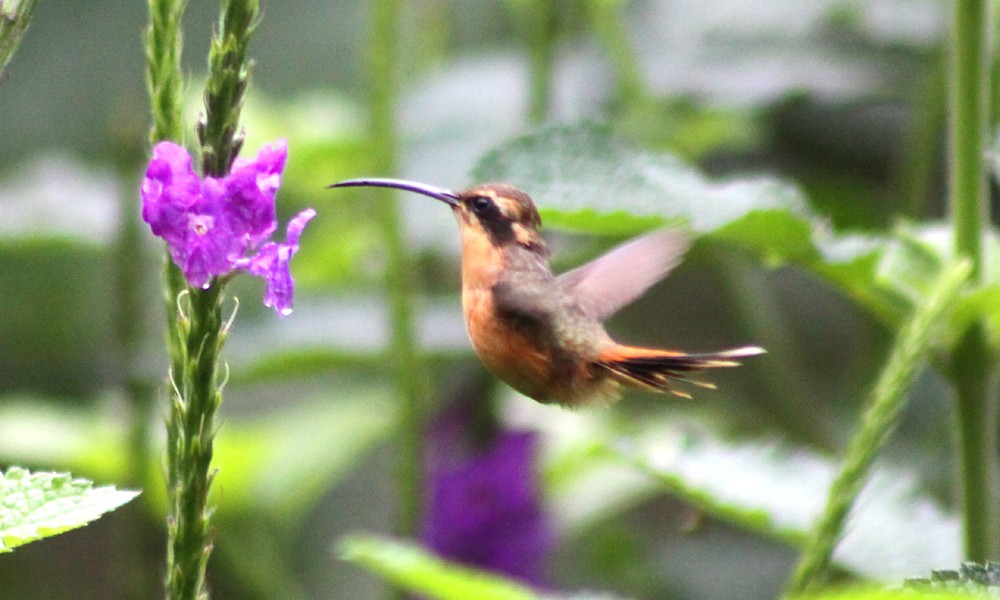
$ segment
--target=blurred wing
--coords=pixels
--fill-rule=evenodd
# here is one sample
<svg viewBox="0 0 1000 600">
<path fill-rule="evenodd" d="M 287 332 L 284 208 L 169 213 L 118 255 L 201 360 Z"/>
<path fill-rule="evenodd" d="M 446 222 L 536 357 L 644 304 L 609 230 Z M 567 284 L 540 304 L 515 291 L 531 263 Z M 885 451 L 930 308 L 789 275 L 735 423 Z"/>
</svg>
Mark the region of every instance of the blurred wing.
<svg viewBox="0 0 1000 600">
<path fill-rule="evenodd" d="M 627 304 L 635 300 L 679 263 L 683 255 L 690 245 L 690 239 L 678 229 L 662 229 L 625 243 L 592 261 L 558 276 L 557 282 L 563 290 L 572 295 L 589 315 L 601 321 L 605 320 Z"/>
</svg>

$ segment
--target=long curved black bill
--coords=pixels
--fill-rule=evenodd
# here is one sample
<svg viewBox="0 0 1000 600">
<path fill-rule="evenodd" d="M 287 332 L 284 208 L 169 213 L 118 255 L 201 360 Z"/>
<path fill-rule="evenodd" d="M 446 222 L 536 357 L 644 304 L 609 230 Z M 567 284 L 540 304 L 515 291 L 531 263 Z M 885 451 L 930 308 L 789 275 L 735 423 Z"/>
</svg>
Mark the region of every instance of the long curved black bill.
<svg viewBox="0 0 1000 600">
<path fill-rule="evenodd" d="M 328 186 L 328 188 L 347 187 L 381 187 L 397 189 L 418 193 L 441 201 L 451 206 L 455 206 L 460 198 L 457 192 L 443 188 L 405 180 L 382 178 L 360 178 L 342 181 Z"/>
</svg>

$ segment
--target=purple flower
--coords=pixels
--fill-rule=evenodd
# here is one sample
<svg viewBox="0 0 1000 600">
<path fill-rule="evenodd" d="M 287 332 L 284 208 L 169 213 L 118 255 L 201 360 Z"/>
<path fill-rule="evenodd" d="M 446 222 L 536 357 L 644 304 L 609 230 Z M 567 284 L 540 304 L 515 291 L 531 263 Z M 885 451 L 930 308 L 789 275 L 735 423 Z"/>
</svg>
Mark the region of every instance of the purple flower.
<svg viewBox="0 0 1000 600">
<path fill-rule="evenodd" d="M 315 216 L 316 212 L 312 209 L 306 209 L 293 218 L 287 226 L 286 243 L 267 242 L 261 247 L 256 256 L 240 259 L 235 266 L 246 270 L 253 275 L 264 277 L 268 283 L 264 301 L 266 306 L 274 307 L 283 315 L 289 314 L 291 310 L 294 283 L 290 273 L 289 264 L 290 259 L 298 250 L 298 240 L 307 222 Z"/>
<path fill-rule="evenodd" d="M 518 579 L 534 586 L 543 587 L 545 559 L 552 545 L 552 534 L 542 509 L 535 462 L 537 451 L 537 434 L 527 431 L 498 430 L 483 446 L 469 445 L 462 441 L 469 436 L 470 421 L 446 412 L 436 423 L 429 439 L 428 466 L 429 491 L 421 538 L 428 548 L 443 557 Z"/>
<path fill-rule="evenodd" d="M 142 217 L 150 226 L 153 233 L 166 241 L 173 260 L 181 268 L 190 286 L 206 287 L 212 278 L 227 275 L 239 268 L 267 280 L 266 305 L 274 307 L 282 315 L 290 314 L 292 304 L 293 282 L 289 269 L 289 260 L 298 249 L 298 239 L 306 224 L 316 213 L 311 209 L 303 211 L 289 222 L 285 244 L 268 241 L 276 229 L 275 196 L 280 185 L 287 154 L 287 142 L 280 140 L 272 145 L 265 145 L 254 160 L 237 159 L 227 176 L 200 178 L 193 170 L 191 157 L 185 149 L 171 142 L 160 142 L 155 147 L 141 187 Z"/>
</svg>

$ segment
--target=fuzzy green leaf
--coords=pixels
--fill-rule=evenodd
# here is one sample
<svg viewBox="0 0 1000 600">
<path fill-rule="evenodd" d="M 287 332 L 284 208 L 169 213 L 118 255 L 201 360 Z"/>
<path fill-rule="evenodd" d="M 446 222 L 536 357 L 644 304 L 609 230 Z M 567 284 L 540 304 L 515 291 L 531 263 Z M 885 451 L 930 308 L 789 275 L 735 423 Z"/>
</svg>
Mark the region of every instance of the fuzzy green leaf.
<svg viewBox="0 0 1000 600">
<path fill-rule="evenodd" d="M 667 492 L 689 501 L 704 512 L 756 532 L 800 545 L 820 514 L 837 467 L 836 462 L 802 449 L 794 449 L 777 442 L 733 443 L 705 433 L 693 434 L 672 426 L 668 431 L 661 429 L 647 431 L 629 448 L 606 447 L 609 455 L 632 464 L 658 481 Z M 958 520 L 918 491 L 912 478 L 903 472 L 885 467 L 877 469 L 855 505 L 847 532 L 834 555 L 835 561 L 855 572 L 881 581 L 895 581 L 942 565 L 957 564 L 961 555 Z"/>
<path fill-rule="evenodd" d="M 118 490 L 111 486 L 94 487 L 90 481 L 72 478 L 70 474 L 41 472 L 33 473 L 18 467 L 11 467 L 4 473 L 0 473 L 0 553 L 7 552 L 26 543 L 58 534 L 84 525 L 133 499 L 139 492 Z"/>
<path fill-rule="evenodd" d="M 760 177 L 720 181 L 711 181 L 673 155 L 634 149 L 617 140 L 605 127 L 590 124 L 576 127 L 557 126 L 544 128 L 504 144 L 483 156 L 474 169 L 473 176 L 476 181 L 501 180 L 515 182 L 535 199 L 545 220 L 556 227 L 605 233 L 629 234 L 660 224 L 685 224 L 698 231 L 711 231 L 759 211 L 757 226 L 765 225 L 773 211 L 787 212 L 805 217 L 809 214 L 804 199 L 795 187 L 771 177 Z"/>
</svg>

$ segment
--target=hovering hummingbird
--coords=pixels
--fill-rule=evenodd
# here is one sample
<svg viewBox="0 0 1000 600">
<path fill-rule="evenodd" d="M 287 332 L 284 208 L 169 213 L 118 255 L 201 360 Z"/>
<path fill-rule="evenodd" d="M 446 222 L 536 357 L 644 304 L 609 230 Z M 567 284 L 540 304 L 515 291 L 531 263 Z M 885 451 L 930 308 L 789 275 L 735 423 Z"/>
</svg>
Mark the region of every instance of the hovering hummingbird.
<svg viewBox="0 0 1000 600">
<path fill-rule="evenodd" d="M 761 347 L 747 346 L 717 352 L 690 354 L 678 351 L 625 345 L 612 340 L 601 323 L 640 295 L 677 265 L 690 244 L 686 236 L 675 230 L 659 230 L 626 243 L 584 265 L 557 276 L 550 269 L 548 247 L 540 234 L 541 218 L 529 195 L 504 183 L 481 184 L 460 192 L 403 180 L 366 178 L 342 181 L 328 187 L 372 186 L 400 189 L 428 196 L 449 205 L 458 222 L 461 238 L 462 270 L 462 299 L 465 321 L 474 349 L 488 369 L 519 392 L 541 402 L 574 407 L 619 399 L 622 385 L 690 398 L 689 394 L 674 385 L 679 381 L 714 390 L 713 384 L 688 378 L 689 374 L 710 368 L 739 366 L 737 359 L 764 353 Z"/>
</svg>

